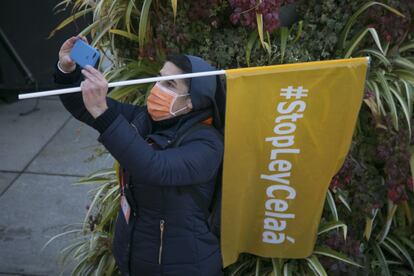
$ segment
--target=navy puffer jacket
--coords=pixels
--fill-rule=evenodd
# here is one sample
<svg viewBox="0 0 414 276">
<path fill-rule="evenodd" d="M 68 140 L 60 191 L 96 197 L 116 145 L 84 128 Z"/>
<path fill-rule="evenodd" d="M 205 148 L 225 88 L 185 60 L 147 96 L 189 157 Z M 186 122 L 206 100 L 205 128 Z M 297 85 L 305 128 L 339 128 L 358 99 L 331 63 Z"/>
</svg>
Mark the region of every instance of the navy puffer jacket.
<svg viewBox="0 0 414 276">
<path fill-rule="evenodd" d="M 191 79 L 190 93 L 194 108 L 192 112 L 157 124 L 151 120 L 145 106 L 141 107 L 122 103 L 107 97 L 108 110 L 95 120 L 86 109 L 83 103 L 81 93 L 60 95 L 61 102 L 75 118 L 97 129 L 100 133 L 98 139 L 118 162 L 129 178 L 130 187 L 128 191 L 137 207 L 132 213 L 129 223 L 126 222 L 121 209 L 118 214 L 113 243 L 113 253 L 119 269 L 123 275 L 222 275 L 222 261 L 219 242 L 216 236 L 210 231 L 204 212 L 194 200 L 191 190 L 195 189 L 207 202 L 211 201 L 219 168 L 223 157 L 223 138 L 221 133 L 223 110 L 216 105 L 224 103 L 222 91 L 216 76 Z M 81 77 L 79 67 L 72 73 L 66 75 L 56 69 L 55 80 L 56 84 L 69 85 L 78 84 Z M 185 137 L 178 147 L 172 147 L 174 141 L 193 126 L 205 120 L 212 115 L 214 119 L 215 126 L 201 128 L 191 132 Z M 187 56 L 191 62 L 193 72 L 207 71 L 215 69 L 201 59 L 193 56 Z"/>
</svg>

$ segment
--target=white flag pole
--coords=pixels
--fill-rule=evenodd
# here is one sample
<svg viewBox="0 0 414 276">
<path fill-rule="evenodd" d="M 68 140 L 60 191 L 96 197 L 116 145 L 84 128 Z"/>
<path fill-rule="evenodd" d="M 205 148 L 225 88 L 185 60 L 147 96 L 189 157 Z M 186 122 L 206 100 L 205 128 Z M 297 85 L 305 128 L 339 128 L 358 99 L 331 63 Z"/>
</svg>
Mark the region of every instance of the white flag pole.
<svg viewBox="0 0 414 276">
<path fill-rule="evenodd" d="M 215 70 L 217 71 L 212 71 L 193 73 L 173 75 L 164 76 L 148 78 L 130 80 L 124 81 L 120 81 L 108 83 L 108 88 L 114 87 L 130 85 L 147 83 L 166 80 L 180 79 L 198 77 L 217 75 L 224 75 L 226 70 Z M 18 99 L 24 99 L 40 97 L 56 95 L 64 94 L 69 93 L 80 92 L 82 88 L 78 87 L 73 87 L 71 88 L 59 89 L 40 92 L 26 93 L 18 95 Z"/>
<path fill-rule="evenodd" d="M 217 71 L 212 71 L 193 73 L 173 75 L 157 77 L 138 79 L 123 81 L 114 82 L 108 83 L 108 88 L 114 87 L 130 85 L 147 83 L 165 80 L 180 79 L 198 77 L 208 76 L 215 75 L 224 75 L 226 70 L 215 70 Z M 19 94 L 17 99 L 24 99 L 40 97 L 56 95 L 64 94 L 69 93 L 80 92 L 82 88 L 78 87 L 72 87 L 74 88 L 69 88 L 53 90 L 38 92 Z M 369 66 L 371 61 L 370 56 L 366 56 Z"/>
</svg>

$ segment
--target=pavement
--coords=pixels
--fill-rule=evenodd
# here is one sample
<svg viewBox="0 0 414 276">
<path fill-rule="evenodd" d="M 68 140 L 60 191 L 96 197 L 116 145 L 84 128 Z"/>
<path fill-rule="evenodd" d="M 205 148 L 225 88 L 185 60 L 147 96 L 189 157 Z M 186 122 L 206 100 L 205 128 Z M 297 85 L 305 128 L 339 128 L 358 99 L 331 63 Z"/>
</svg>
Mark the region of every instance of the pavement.
<svg viewBox="0 0 414 276">
<path fill-rule="evenodd" d="M 11 103 L 0 102 L 0 275 L 59 275 L 61 272 L 59 264 L 59 251 L 69 244 L 71 237 L 63 237 L 55 240 L 42 250 L 42 248 L 49 239 L 65 230 L 65 226 L 82 222 L 86 213 L 86 207 L 91 199 L 87 192 L 93 187 L 73 185 L 78 179 L 99 169 L 111 167 L 114 160 L 109 154 L 97 155 L 105 149 L 97 140 L 99 133 L 95 130 L 73 118 L 64 107 L 56 95 L 42 98 L 21 100 Z M 64 269 L 63 275 L 70 275 L 73 264 Z"/>
</svg>

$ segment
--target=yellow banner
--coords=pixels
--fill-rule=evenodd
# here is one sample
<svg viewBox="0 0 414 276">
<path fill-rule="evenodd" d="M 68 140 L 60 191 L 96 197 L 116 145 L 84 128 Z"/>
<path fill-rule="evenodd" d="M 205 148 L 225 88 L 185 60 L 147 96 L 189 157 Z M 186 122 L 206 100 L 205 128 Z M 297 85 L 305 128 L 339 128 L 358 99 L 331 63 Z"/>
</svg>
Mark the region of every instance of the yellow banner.
<svg viewBox="0 0 414 276">
<path fill-rule="evenodd" d="M 335 60 L 227 70 L 227 104 L 226 115 L 221 232 L 221 242 L 224 267 L 236 261 L 239 253 L 246 252 L 265 257 L 290 258 L 304 258 L 309 256 L 313 250 L 326 193 L 331 179 L 341 167 L 349 149 L 359 110 L 361 106 L 368 63 L 367 57 Z"/>
</svg>

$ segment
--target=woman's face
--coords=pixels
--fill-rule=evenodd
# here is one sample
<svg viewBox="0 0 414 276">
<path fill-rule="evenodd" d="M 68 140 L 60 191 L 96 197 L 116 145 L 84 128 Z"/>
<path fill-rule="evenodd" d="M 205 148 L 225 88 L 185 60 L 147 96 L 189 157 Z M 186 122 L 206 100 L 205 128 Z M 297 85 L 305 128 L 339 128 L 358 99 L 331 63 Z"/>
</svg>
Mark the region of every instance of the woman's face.
<svg viewBox="0 0 414 276">
<path fill-rule="evenodd" d="M 175 80 L 172 80 L 160 81 L 160 84 L 165 87 L 166 87 L 180 95 L 187 94 L 189 89 L 184 79 L 179 79 Z M 164 65 L 160 71 L 160 75 L 163 76 L 182 74 L 184 72 L 171 62 L 167 61 Z"/>
<path fill-rule="evenodd" d="M 184 95 L 189 93 L 189 88 L 184 79 L 178 79 L 176 80 L 170 80 L 160 81 L 159 83 L 163 86 L 167 88 L 180 95 Z M 160 75 L 163 76 L 182 74 L 184 72 L 171 62 L 167 61 L 164 64 L 164 65 L 160 71 Z M 192 110 L 191 98 L 188 96 L 186 97 L 179 97 L 175 103 L 173 107 L 173 111 L 178 110 L 184 107 L 184 106 L 188 106 L 188 109 L 185 111 L 179 113 L 184 114 Z"/>
</svg>

